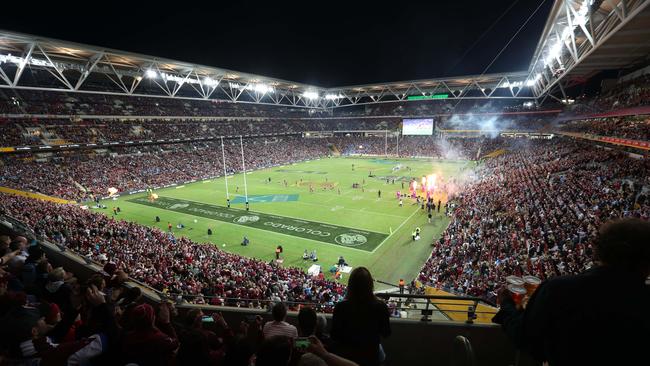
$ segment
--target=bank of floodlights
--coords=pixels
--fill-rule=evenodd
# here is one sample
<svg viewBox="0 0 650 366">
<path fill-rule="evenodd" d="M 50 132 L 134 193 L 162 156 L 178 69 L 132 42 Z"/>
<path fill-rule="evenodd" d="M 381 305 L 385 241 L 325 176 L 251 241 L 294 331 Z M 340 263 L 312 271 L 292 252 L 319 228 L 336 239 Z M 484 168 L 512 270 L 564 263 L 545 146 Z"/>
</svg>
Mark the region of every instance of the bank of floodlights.
<svg viewBox="0 0 650 366">
<path fill-rule="evenodd" d="M 219 80 L 215 80 L 210 77 L 205 77 L 203 80 L 203 85 L 209 86 L 211 87 L 215 87 L 219 84 Z"/>
<path fill-rule="evenodd" d="M 147 69 L 145 75 L 149 78 L 156 78 L 157 76 L 157 74 L 155 70 L 151 69 Z"/>
<path fill-rule="evenodd" d="M 318 99 L 319 95 L 318 92 L 312 91 L 305 91 L 302 95 L 303 97 L 307 99 L 312 100 Z"/>
<path fill-rule="evenodd" d="M 340 94 L 326 94 L 325 97 L 325 99 L 330 100 L 336 100 L 344 98 L 344 96 Z"/>
</svg>

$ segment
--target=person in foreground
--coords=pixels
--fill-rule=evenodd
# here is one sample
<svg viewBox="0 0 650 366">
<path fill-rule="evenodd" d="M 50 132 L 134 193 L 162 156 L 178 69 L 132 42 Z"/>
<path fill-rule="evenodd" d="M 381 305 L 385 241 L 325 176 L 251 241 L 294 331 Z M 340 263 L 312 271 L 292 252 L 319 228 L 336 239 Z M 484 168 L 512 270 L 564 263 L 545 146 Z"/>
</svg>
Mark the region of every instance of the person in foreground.
<svg viewBox="0 0 650 366">
<path fill-rule="evenodd" d="M 362 365 L 378 365 L 384 361 L 385 355 L 381 346 L 381 337 L 388 337 L 391 333 L 389 318 L 390 313 L 386 304 L 376 298 L 373 292 L 374 282 L 370 272 L 364 267 L 357 267 L 351 273 L 349 278 L 346 298 L 335 306 L 332 323 L 331 337 L 335 344 L 335 353 Z"/>
<path fill-rule="evenodd" d="M 492 321 L 501 324 L 508 337 L 512 340 L 517 348 L 529 353 L 534 358 L 552 365 L 621 365 L 644 364 L 648 362 L 647 346 L 650 342 L 650 288 L 645 282 L 650 273 L 650 222 L 637 219 L 622 219 L 603 224 L 595 243 L 596 266 L 581 274 L 554 278 L 542 283 L 529 300 L 524 311 L 518 307 L 505 292 L 500 293 L 501 308 Z"/>
</svg>

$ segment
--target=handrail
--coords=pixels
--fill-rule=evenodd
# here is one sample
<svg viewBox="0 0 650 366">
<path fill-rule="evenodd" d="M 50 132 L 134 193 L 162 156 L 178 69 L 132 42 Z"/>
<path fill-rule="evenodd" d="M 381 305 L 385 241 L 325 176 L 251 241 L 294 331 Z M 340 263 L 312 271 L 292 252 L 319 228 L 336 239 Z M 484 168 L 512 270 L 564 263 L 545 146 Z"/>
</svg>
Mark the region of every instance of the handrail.
<svg viewBox="0 0 650 366">
<path fill-rule="evenodd" d="M 493 314 L 493 312 L 485 311 L 479 311 L 479 304 L 483 303 L 490 306 L 494 307 L 495 305 L 481 298 L 470 296 L 436 295 L 392 293 L 377 293 L 376 296 L 387 301 L 391 298 L 398 298 L 397 308 L 402 310 L 402 302 L 405 298 L 407 305 L 413 299 L 425 300 L 425 309 L 420 309 L 422 317 L 421 320 L 426 322 L 431 321 L 430 316 L 433 315 L 433 309 L 429 308 L 432 306 L 436 308 L 449 320 L 454 320 L 445 313 L 466 313 L 467 317 L 465 322 L 472 325 L 477 318 L 477 314 Z M 442 310 L 436 305 L 455 306 L 466 306 L 466 309 L 446 309 Z M 434 300 L 451 300 L 456 302 L 448 302 L 435 304 Z M 416 304 L 422 304 L 422 302 L 416 302 Z M 466 303 L 471 301 L 471 304 Z"/>
<path fill-rule="evenodd" d="M 482 298 L 470 296 L 464 296 L 442 295 L 421 295 L 415 294 L 383 293 L 376 293 L 375 296 L 382 298 L 388 298 L 395 297 L 415 299 L 432 299 L 445 300 L 472 301 L 481 302 L 486 304 L 490 306 L 496 306 L 496 305 Z"/>
</svg>

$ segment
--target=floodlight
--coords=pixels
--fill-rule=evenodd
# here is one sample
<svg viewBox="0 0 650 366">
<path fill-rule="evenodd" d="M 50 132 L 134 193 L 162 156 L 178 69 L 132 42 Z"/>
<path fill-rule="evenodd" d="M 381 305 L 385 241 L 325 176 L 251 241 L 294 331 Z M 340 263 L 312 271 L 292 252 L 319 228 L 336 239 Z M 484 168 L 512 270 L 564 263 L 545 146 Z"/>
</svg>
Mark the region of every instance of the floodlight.
<svg viewBox="0 0 650 366">
<path fill-rule="evenodd" d="M 216 87 L 219 83 L 219 81 L 215 80 L 210 77 L 206 77 L 203 79 L 203 83 L 204 85 Z"/>
<path fill-rule="evenodd" d="M 539 72 L 533 79 L 529 79 L 526 81 L 526 85 L 528 86 L 532 86 L 541 78 L 541 74 Z"/>
<path fill-rule="evenodd" d="M 274 91 L 273 90 L 273 87 L 260 83 L 253 85 L 253 90 L 259 93 L 263 94 Z"/>
<path fill-rule="evenodd" d="M 326 94 L 325 97 L 325 99 L 330 100 L 334 100 L 343 98 L 344 97 L 340 94 Z"/>
<path fill-rule="evenodd" d="M 303 97 L 307 99 L 317 99 L 319 96 L 317 92 L 311 91 L 306 91 L 303 93 Z"/>
<path fill-rule="evenodd" d="M 150 69 L 146 70 L 146 76 L 149 78 L 155 78 L 157 77 L 157 73 L 153 69 Z"/>
<path fill-rule="evenodd" d="M 589 5 L 588 1 L 583 1 L 583 2 L 577 13 L 576 17 L 574 19 L 574 23 L 579 25 L 583 25 L 586 24 L 587 18 L 587 14 L 589 10 Z"/>
<path fill-rule="evenodd" d="M 545 65 L 549 65 L 553 63 L 553 61 L 561 55 L 562 49 L 562 42 L 558 40 L 558 41 L 549 48 L 547 56 L 546 56 L 544 61 Z"/>
</svg>

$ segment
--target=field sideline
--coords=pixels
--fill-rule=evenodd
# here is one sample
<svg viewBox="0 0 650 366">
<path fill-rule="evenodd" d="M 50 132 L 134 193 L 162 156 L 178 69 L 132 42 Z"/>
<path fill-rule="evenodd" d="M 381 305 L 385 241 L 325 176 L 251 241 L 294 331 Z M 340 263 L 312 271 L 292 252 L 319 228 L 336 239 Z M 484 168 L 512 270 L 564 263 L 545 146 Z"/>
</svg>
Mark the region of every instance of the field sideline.
<svg viewBox="0 0 650 366">
<path fill-rule="evenodd" d="M 432 223 L 428 225 L 426 210 L 422 210 L 409 199 L 404 199 L 404 207 L 399 207 L 395 192 L 407 190 L 409 178 L 432 174 L 451 179 L 474 165 L 464 161 L 365 158 L 327 158 L 249 172 L 246 176 L 251 211 L 245 212 L 244 177 L 242 173 L 227 178 L 232 205 L 230 209 L 226 207 L 225 180 L 220 178 L 154 191 L 160 197 L 152 203 L 146 193 L 122 196 L 114 200 L 103 200 L 108 209 L 99 211 L 111 216 L 114 205 L 121 209 L 116 218 L 133 221 L 167 230 L 168 223 L 172 223 L 174 235 L 186 236 L 198 242 L 210 242 L 229 252 L 269 261 L 274 258 L 276 245 L 283 245 L 284 266 L 296 266 L 307 270 L 314 262 L 302 260 L 303 251 L 316 250 L 322 270 L 329 276 L 328 269 L 342 255 L 351 266 L 366 266 L 371 270 L 376 279 L 395 284 L 400 278 L 413 279 L 431 252 L 431 238 L 439 236 L 449 222 L 442 207 L 440 214 L 436 212 Z M 415 242 L 411 241 L 411 233 L 416 226 L 422 229 L 422 240 Z M 244 234 L 251 241 L 248 246 L 240 246 Z M 436 195 L 435 200 L 441 199 L 444 205 L 446 196 Z M 352 188 L 353 183 L 359 183 L 361 188 Z M 176 229 L 178 223 L 185 225 L 183 229 Z M 161 221 L 156 224 L 154 216 L 159 216 Z M 213 231 L 212 235 L 207 234 L 208 227 Z"/>
</svg>

